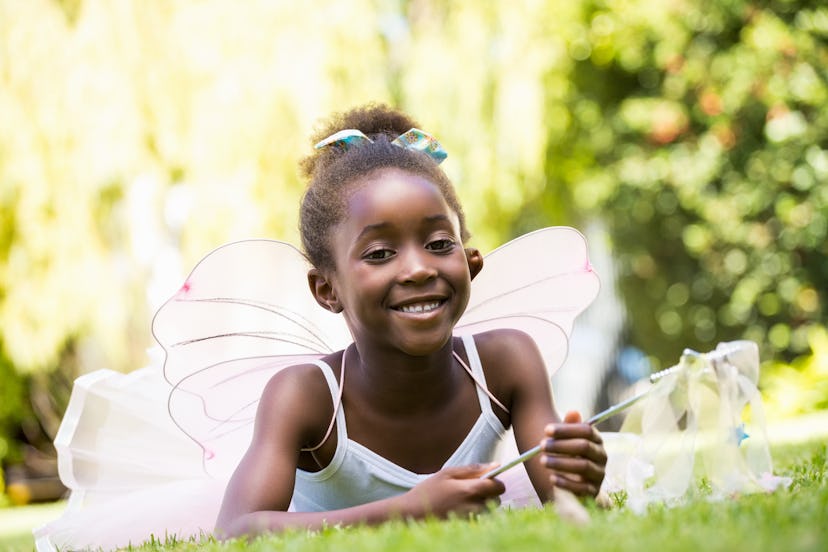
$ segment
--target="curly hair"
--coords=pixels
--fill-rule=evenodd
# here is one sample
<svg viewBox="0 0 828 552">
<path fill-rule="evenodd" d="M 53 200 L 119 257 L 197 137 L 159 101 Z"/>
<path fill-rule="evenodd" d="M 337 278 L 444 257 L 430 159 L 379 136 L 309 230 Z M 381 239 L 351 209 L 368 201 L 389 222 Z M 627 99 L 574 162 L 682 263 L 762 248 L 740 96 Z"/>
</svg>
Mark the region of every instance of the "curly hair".
<svg viewBox="0 0 828 552">
<path fill-rule="evenodd" d="M 312 137 L 313 144 L 343 129 L 358 129 L 372 140 L 345 148 L 326 147 L 301 160 L 300 167 L 309 184 L 301 201 L 299 225 L 302 243 L 307 259 L 317 268 L 327 270 L 335 268 L 330 247 L 330 232 L 346 215 L 346 202 L 353 183 L 375 171 L 387 168 L 395 168 L 427 178 L 439 189 L 447 203 L 458 216 L 463 242 L 469 237 L 463 212 L 451 182 L 435 161 L 423 153 L 396 146 L 390 143 L 401 134 L 419 125 L 404 113 L 381 104 L 368 104 L 343 113 L 334 114 Z"/>
</svg>

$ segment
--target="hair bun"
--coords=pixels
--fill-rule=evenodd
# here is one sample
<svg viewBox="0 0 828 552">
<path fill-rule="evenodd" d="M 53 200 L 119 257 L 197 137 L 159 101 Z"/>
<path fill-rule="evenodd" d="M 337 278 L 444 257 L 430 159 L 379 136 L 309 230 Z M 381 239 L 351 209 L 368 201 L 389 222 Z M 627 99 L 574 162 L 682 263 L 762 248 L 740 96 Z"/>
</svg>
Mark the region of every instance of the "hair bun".
<svg viewBox="0 0 828 552">
<path fill-rule="evenodd" d="M 334 114 L 316 134 L 313 139 L 313 144 L 339 131 L 347 129 L 357 129 L 372 138 L 384 134 L 392 139 L 414 127 L 420 126 L 406 114 L 384 104 L 372 103 L 354 108 L 346 112 Z"/>
<path fill-rule="evenodd" d="M 377 103 L 370 103 L 339 113 L 335 113 L 323 122 L 319 128 L 311 137 L 312 145 L 342 130 L 351 129 L 357 129 L 373 140 L 383 135 L 390 141 L 411 129 L 420 126 L 406 114 L 385 104 Z M 318 163 L 324 163 L 337 153 L 336 148 L 327 148 L 314 152 L 300 162 L 300 166 L 305 177 L 310 179 L 316 171 Z"/>
</svg>

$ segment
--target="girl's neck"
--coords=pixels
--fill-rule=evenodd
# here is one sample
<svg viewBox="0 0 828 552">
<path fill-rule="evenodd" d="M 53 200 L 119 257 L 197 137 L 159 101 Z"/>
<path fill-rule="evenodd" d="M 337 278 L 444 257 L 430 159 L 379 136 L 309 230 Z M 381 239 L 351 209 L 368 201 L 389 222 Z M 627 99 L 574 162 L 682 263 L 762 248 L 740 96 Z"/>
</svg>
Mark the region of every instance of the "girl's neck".
<svg viewBox="0 0 828 552">
<path fill-rule="evenodd" d="M 441 404 L 456 393 L 457 385 L 464 381 L 452 354 L 454 343 L 453 337 L 442 348 L 427 356 L 410 356 L 398 351 L 389 351 L 355 345 L 346 349 L 346 391 L 357 395 L 373 407 L 395 415 L 416 415 L 420 410 L 432 408 L 436 404 Z"/>
</svg>

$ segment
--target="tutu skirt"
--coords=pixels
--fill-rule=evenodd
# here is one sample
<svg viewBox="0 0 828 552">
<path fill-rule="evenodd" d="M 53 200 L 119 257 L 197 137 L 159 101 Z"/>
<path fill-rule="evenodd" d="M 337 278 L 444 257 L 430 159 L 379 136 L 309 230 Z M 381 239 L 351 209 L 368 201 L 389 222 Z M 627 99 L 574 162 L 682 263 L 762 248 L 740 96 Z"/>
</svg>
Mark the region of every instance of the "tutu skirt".
<svg viewBox="0 0 828 552">
<path fill-rule="evenodd" d="M 55 441 L 58 452 L 60 478 L 71 491 L 66 510 L 60 518 L 34 531 L 36 551 L 99 549 L 107 550 L 132 544 L 140 544 L 154 536 L 161 539 L 171 536 L 186 538 L 212 532 L 226 482 L 207 474 L 203 468 L 202 449 L 173 423 L 166 408 L 170 385 L 163 379 L 160 366 L 150 366 L 126 375 L 106 370 L 90 373 L 76 380 L 68 408 Z"/>
</svg>

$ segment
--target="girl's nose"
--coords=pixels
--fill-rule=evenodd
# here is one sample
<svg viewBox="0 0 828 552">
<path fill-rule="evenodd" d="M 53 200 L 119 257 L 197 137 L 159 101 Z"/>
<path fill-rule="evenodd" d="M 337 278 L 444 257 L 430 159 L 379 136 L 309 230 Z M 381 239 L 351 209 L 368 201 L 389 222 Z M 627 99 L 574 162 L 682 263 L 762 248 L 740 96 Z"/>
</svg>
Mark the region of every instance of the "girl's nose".
<svg viewBox="0 0 828 552">
<path fill-rule="evenodd" d="M 437 277 L 437 270 L 430 261 L 428 254 L 424 251 L 409 251 L 403 255 L 399 280 L 403 283 L 421 283 Z"/>
</svg>

